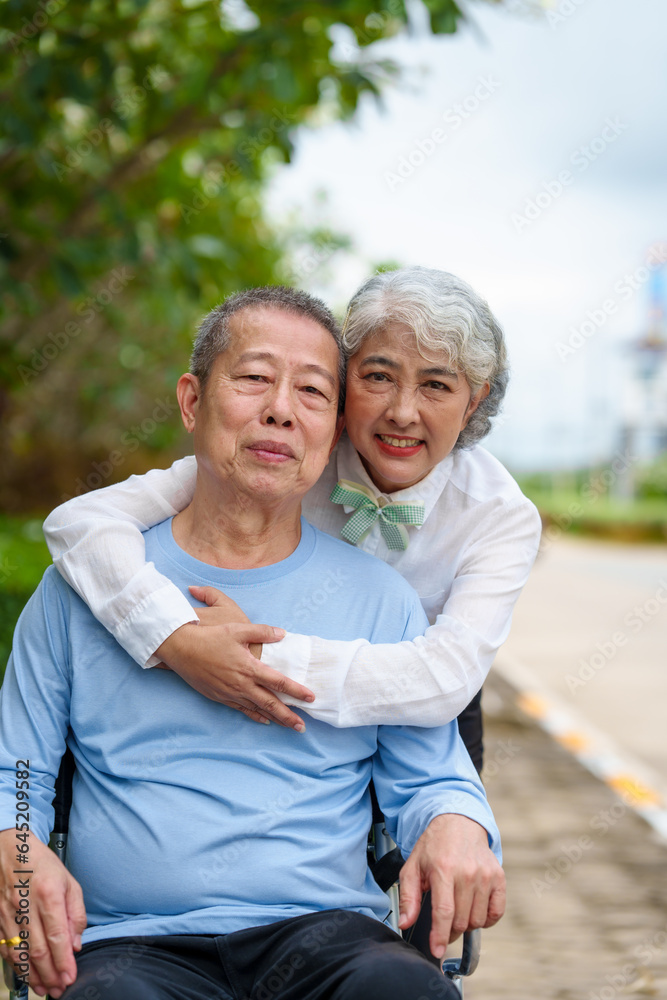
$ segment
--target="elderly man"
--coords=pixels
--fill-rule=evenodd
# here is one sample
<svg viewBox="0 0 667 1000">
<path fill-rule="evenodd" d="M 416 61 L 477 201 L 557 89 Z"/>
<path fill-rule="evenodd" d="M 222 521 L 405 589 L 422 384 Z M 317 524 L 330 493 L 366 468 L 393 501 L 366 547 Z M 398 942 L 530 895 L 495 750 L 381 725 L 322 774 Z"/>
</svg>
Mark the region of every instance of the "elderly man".
<svg viewBox="0 0 667 1000">
<path fill-rule="evenodd" d="M 237 712 L 206 699 L 169 671 L 141 671 L 51 568 L 20 619 L 0 703 L 0 937 L 22 936 L 16 953 L 30 953 L 33 988 L 72 1000 L 159 1000 L 202 997 L 309 1000 L 403 1000 L 449 995 L 450 985 L 434 976 L 433 967 L 385 926 L 388 902 L 369 874 L 365 854 L 371 776 L 390 831 L 407 857 L 402 924 L 414 921 L 420 889 L 432 886 L 437 919 L 456 930 L 495 921 L 502 914 L 503 884 L 495 823 L 454 723 L 441 729 L 366 726 L 343 730 L 312 719 L 300 737 L 278 727 L 259 728 Z M 145 533 L 148 557 L 185 591 L 192 580 L 228 591 L 250 616 L 286 618 L 294 601 L 326 582 L 327 600 L 315 606 L 309 627 L 323 636 L 393 642 L 418 636 L 427 624 L 416 594 L 392 569 L 364 553 L 317 531 L 300 518 L 300 499 L 319 477 L 340 431 L 339 400 L 341 363 L 336 322 L 323 305 L 302 293 L 273 287 L 235 295 L 203 321 L 193 355 L 198 373 L 181 376 L 177 391 L 184 424 L 193 436 L 199 471 L 194 499 L 182 513 Z M 67 872 L 44 845 L 50 824 L 53 781 L 66 744 L 76 759 Z M 459 844 L 453 862 L 445 848 L 452 837 Z M 30 806 L 28 820 L 16 797 Z"/>
</svg>

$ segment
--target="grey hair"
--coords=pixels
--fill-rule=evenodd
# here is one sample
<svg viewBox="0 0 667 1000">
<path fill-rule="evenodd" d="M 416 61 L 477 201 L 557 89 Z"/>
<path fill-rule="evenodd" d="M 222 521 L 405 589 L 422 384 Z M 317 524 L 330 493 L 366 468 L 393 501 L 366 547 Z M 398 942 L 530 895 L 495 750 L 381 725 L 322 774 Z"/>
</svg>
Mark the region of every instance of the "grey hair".
<svg viewBox="0 0 667 1000">
<path fill-rule="evenodd" d="M 357 352 L 368 337 L 380 332 L 391 323 L 398 323 L 407 327 L 414 333 L 420 353 L 446 352 L 450 365 L 463 373 L 474 395 L 488 380 L 490 387 L 489 394 L 479 405 L 457 439 L 456 448 L 471 447 L 491 431 L 491 418 L 497 414 L 505 394 L 509 378 L 508 360 L 503 333 L 487 304 L 466 282 L 444 271 L 415 266 L 376 274 L 363 284 L 350 301 L 342 333 L 343 345 L 349 356 Z"/>
<path fill-rule="evenodd" d="M 339 412 L 343 410 L 344 400 L 346 357 L 343 349 L 340 326 L 328 307 L 320 300 L 303 291 L 282 286 L 263 286 L 234 293 L 209 312 L 198 328 L 190 360 L 190 373 L 199 378 L 200 388 L 204 390 L 217 356 L 228 348 L 231 337 L 229 321 L 232 316 L 244 309 L 257 308 L 277 308 L 289 313 L 311 318 L 330 333 L 336 342 L 339 353 L 338 375 L 339 379 Z"/>
</svg>

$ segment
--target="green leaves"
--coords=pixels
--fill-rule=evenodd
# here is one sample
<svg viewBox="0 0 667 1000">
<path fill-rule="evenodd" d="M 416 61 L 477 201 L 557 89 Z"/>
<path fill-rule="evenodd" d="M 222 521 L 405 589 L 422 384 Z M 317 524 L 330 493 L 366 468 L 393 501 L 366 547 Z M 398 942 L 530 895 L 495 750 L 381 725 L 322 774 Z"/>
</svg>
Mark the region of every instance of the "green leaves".
<svg viewBox="0 0 667 1000">
<path fill-rule="evenodd" d="M 4 175 L 0 203 L 0 284 L 3 306 L 0 340 L 0 402 L 5 402 L 9 455 L 4 474 L 21 489 L 0 493 L 0 503 L 27 502 L 48 506 L 69 488 L 74 470 L 102 457 L 113 428 L 142 417 L 165 386 L 165 372 L 173 380 L 185 366 L 193 326 L 202 313 L 234 289 L 306 274 L 311 256 L 302 251 L 297 265 L 287 263 L 286 246 L 292 236 L 272 232 L 262 215 L 262 191 L 271 162 L 290 160 L 295 129 L 325 103 L 329 115 L 350 116 L 364 91 L 376 94 L 393 67 L 373 55 L 372 43 L 395 33 L 407 22 L 403 0 L 346 0 L 294 3 L 288 0 L 117 0 L 8 0 L 0 5 L 0 166 Z M 427 0 L 434 31 L 452 31 L 462 15 L 453 0 Z M 151 460 L 157 438 L 145 441 L 121 472 Z M 342 24 L 352 41 L 344 58 L 333 60 L 334 37 Z M 160 430 L 159 448 L 179 439 L 175 418 Z M 334 240 L 315 245 L 314 261 L 335 252 Z M 41 460 L 40 489 L 31 495 L 35 455 Z M 25 442 L 32 442 L 29 466 Z"/>
</svg>

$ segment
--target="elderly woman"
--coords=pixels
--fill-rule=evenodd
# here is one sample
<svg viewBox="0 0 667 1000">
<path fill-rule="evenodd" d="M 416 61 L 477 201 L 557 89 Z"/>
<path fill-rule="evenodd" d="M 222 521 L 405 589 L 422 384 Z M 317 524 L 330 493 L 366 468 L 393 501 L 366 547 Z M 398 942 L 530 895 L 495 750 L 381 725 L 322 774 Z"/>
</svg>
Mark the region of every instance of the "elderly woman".
<svg viewBox="0 0 667 1000">
<path fill-rule="evenodd" d="M 198 612 L 206 628 L 196 627 L 196 615 L 176 587 L 145 562 L 140 530 L 176 513 L 190 502 L 197 471 L 194 457 L 70 501 L 49 515 L 44 528 L 57 567 L 121 644 L 143 666 L 163 661 L 202 693 L 265 722 L 272 719 L 303 730 L 303 720 L 278 699 L 276 692 L 317 718 L 338 726 L 390 723 L 432 726 L 447 723 L 473 702 L 458 724 L 478 770 L 482 759 L 479 693 L 496 651 L 508 634 L 512 610 L 535 558 L 540 535 L 540 517 L 502 465 L 477 443 L 489 432 L 508 383 L 503 334 L 485 302 L 463 281 L 445 272 L 413 267 L 372 276 L 351 299 L 342 335 L 349 358 L 345 412 L 346 430 L 320 480 L 305 498 L 303 514 L 317 527 L 360 547 L 394 566 L 416 588 L 431 624 L 421 639 L 392 645 L 331 641 L 300 634 L 311 604 L 321 604 L 347 581 L 327 577 L 316 592 L 297 596 L 288 634 L 262 625 L 238 625 L 245 620 L 234 604 L 208 588 L 193 588 L 194 598 L 216 606 Z"/>
</svg>

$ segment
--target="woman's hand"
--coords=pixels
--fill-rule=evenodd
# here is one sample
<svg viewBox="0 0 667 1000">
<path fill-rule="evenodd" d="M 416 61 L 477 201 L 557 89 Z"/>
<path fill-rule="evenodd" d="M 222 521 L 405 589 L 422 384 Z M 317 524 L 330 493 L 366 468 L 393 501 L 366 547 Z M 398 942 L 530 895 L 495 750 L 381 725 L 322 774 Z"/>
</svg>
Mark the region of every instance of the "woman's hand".
<svg viewBox="0 0 667 1000">
<path fill-rule="evenodd" d="M 270 626 L 252 624 L 234 601 L 213 587 L 189 587 L 193 597 L 206 603 L 208 607 L 195 609 L 201 624 L 187 624 L 176 630 L 155 652 L 165 665 L 175 671 L 193 688 L 208 698 L 241 711 L 253 720 L 266 723 L 273 721 L 302 733 L 305 729 L 304 721 L 277 698 L 275 691 L 305 701 L 312 702 L 315 696 L 309 689 L 260 662 L 262 644 L 279 641 L 285 635 L 284 630 Z"/>
</svg>

